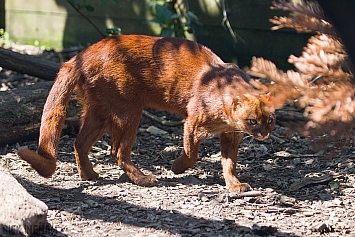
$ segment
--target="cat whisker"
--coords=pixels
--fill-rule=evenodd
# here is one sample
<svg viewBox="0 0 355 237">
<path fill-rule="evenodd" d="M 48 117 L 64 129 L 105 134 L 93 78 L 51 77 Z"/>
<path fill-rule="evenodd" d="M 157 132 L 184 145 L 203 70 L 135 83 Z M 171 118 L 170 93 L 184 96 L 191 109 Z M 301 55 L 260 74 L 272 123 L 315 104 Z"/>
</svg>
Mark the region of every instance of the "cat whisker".
<svg viewBox="0 0 355 237">
<path fill-rule="evenodd" d="M 231 131 L 224 132 L 226 133 L 236 133 L 234 132 L 240 133 L 244 133 L 244 131 L 240 130 L 235 130 Z"/>
<path fill-rule="evenodd" d="M 254 138 L 252 135 L 247 135 L 243 137 L 241 141 L 242 141 L 249 138 Z M 250 144 L 253 140 L 254 139 L 251 139 L 249 143 Z"/>
</svg>

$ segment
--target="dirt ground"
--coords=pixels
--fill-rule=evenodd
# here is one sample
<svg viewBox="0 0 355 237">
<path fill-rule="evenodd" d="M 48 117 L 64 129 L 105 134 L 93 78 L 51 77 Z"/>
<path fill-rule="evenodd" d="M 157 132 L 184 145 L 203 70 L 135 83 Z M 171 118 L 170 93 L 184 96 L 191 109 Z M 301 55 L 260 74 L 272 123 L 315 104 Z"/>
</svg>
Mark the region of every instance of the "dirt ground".
<svg viewBox="0 0 355 237">
<path fill-rule="evenodd" d="M 136 143 L 132 152 L 132 160 L 146 173 L 153 173 L 159 180 L 159 186 L 149 188 L 137 186 L 131 183 L 110 157 L 110 140 L 107 134 L 94 146 L 90 155 L 92 163 L 101 171 L 101 178 L 97 181 L 81 181 L 78 174 L 73 153 L 73 142 L 75 137 L 65 135 L 61 138 L 57 169 L 53 177 L 47 179 L 39 176 L 26 162 L 19 160 L 15 152 L 20 147 L 28 147 L 35 150 L 38 144 L 37 140 L 22 142 L 0 148 L 0 165 L 8 168 L 13 175 L 32 195 L 46 203 L 49 209 L 47 226 L 37 231 L 32 237 L 47 236 L 285 236 L 355 236 L 355 160 L 354 131 L 349 131 L 348 135 L 329 141 L 326 134 L 316 138 L 303 137 L 295 133 L 290 135 L 283 126 L 277 125 L 271 139 L 261 142 L 255 140 L 249 136 L 245 136 L 240 147 L 237 174 L 239 179 L 250 184 L 254 191 L 244 196 L 226 192 L 220 161 L 219 142 L 218 137 L 207 139 L 201 145 L 198 162 L 195 167 L 180 175 L 174 175 L 170 168 L 172 163 L 182 150 L 182 126 L 173 127 L 163 126 L 143 116 L 137 135 Z M 2 90 L 12 89 L 19 85 L 19 74 L 2 70 L 1 75 Z M 153 112 L 159 116 L 164 116 L 172 120 L 180 119 L 168 114 Z M 37 79 L 26 76 L 23 85 Z M 151 125 L 159 129 L 157 134 L 153 134 Z"/>
</svg>

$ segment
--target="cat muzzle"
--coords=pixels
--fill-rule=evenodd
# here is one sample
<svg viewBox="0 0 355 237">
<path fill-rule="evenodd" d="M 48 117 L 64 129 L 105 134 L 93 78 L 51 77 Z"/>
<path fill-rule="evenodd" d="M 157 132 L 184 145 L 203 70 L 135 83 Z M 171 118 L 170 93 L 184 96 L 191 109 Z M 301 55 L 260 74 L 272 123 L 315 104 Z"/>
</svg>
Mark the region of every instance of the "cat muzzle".
<svg viewBox="0 0 355 237">
<path fill-rule="evenodd" d="M 270 137 L 270 133 L 263 134 L 261 133 L 256 133 L 258 134 L 254 135 L 255 139 L 260 141 L 268 139 Z"/>
</svg>

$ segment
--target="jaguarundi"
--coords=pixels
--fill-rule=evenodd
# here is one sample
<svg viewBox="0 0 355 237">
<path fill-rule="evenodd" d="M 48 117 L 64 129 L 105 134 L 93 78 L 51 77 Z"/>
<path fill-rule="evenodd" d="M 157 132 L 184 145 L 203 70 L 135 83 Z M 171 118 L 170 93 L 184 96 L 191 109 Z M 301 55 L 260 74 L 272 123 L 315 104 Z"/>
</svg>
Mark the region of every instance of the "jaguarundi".
<svg viewBox="0 0 355 237">
<path fill-rule="evenodd" d="M 18 150 L 19 157 L 27 161 L 41 176 L 49 177 L 55 172 L 59 141 L 63 124 L 66 116 L 66 108 L 74 90 L 82 107 L 81 124 L 74 146 L 76 160 L 79 173 L 83 180 L 98 180 L 99 172 L 94 169 L 88 157 L 89 150 L 107 131 L 111 136 L 111 156 L 134 183 L 143 186 L 155 186 L 158 182 L 152 174 L 144 175 L 131 160 L 131 150 L 134 144 L 143 109 L 147 107 L 172 112 L 185 118 L 182 155 L 173 162 L 172 171 L 177 175 L 194 166 L 197 160 L 200 142 L 205 138 L 214 135 L 219 135 L 224 179 L 228 190 L 234 192 L 242 192 L 249 189 L 249 185 L 238 180 L 236 176 L 236 165 L 239 144 L 245 132 L 258 140 L 263 140 L 269 137 L 275 123 L 274 109 L 267 105 L 271 95 L 259 95 L 248 82 L 248 76 L 234 64 L 224 62 L 209 49 L 195 42 L 177 38 L 169 38 L 138 35 L 123 35 L 103 39 L 75 56 L 63 65 L 58 74 L 44 107 L 41 123 L 39 142 L 37 153 L 28 149 Z"/>
</svg>

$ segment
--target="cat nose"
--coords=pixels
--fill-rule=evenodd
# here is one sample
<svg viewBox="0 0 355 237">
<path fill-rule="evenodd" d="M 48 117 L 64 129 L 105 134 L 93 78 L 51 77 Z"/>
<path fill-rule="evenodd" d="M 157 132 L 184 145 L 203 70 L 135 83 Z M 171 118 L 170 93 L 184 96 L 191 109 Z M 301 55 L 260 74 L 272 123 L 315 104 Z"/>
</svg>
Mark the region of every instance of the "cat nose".
<svg viewBox="0 0 355 237">
<path fill-rule="evenodd" d="M 271 133 L 261 134 L 263 133 L 258 133 L 257 136 L 259 136 L 255 139 L 262 141 L 260 140 L 265 140 L 265 139 L 269 138 L 270 134 Z"/>
</svg>

